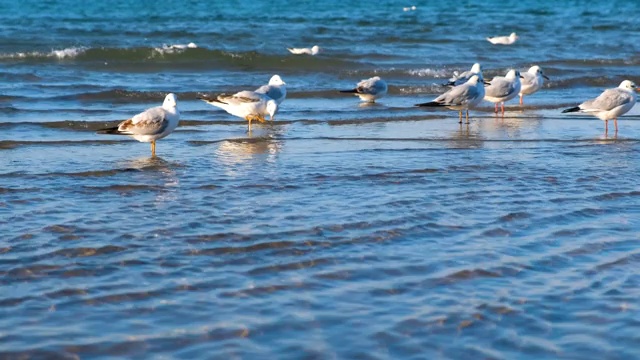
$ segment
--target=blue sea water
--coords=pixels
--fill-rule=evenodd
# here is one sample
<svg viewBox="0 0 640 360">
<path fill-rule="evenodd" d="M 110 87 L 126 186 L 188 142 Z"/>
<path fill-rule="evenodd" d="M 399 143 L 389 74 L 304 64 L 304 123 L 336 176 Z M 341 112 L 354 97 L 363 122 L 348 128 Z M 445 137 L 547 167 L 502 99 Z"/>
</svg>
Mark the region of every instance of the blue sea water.
<svg viewBox="0 0 640 360">
<path fill-rule="evenodd" d="M 0 358 L 453 359 L 630 359 L 640 357 L 640 274 L 638 270 L 640 116 L 636 107 L 620 120 L 617 134 L 593 117 L 560 112 L 628 79 L 640 82 L 640 3 L 617 1 L 503 1 L 417 2 L 274 1 L 176 2 L 116 1 L 92 2 L 60 1 L 0 1 Z M 453 72 L 466 70 L 475 62 L 482 63 L 486 78 L 538 64 L 551 79 L 538 93 L 525 97 L 525 106 L 509 101 L 505 116 L 495 116 L 490 102 L 471 112 L 471 125 L 458 125 L 456 111 L 424 110 L 413 106 L 446 91 L 441 85 Z M 197 100 L 198 94 L 256 89 L 276 73 L 286 81 L 288 94 L 275 121 L 246 133 L 246 122 Z M 169 91 L 178 94 L 181 124 L 173 134 L 157 143 L 158 157 L 151 158 L 148 145 L 126 138 L 98 135 L 94 132 L 159 104 Z M 389 82 L 389 94 L 374 105 L 361 106 L 357 98 L 337 92 L 376 74 Z M 521 39 L 511 46 L 492 46 L 484 38 L 517 32 Z M 318 56 L 293 56 L 285 48 L 317 45 L 323 49 Z M 198 48 L 170 49 L 193 42 Z"/>
</svg>

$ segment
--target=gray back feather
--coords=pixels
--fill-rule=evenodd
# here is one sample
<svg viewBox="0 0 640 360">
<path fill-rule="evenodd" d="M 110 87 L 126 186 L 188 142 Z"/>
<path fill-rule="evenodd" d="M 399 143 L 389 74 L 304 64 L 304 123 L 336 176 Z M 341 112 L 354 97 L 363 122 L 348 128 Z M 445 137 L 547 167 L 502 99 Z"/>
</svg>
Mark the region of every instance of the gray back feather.
<svg viewBox="0 0 640 360">
<path fill-rule="evenodd" d="M 633 95 L 629 94 L 629 93 L 617 88 L 605 90 L 601 95 L 594 99 L 584 102 L 580 107 L 584 109 L 611 110 L 617 107 L 628 103 L 633 101 Z"/>
<path fill-rule="evenodd" d="M 515 82 L 511 82 L 507 80 L 503 77 L 496 77 L 492 79 L 492 80 L 489 86 L 485 87 L 485 96 L 495 97 L 499 98 L 501 97 L 505 97 L 511 94 L 515 91 Z"/>
</svg>

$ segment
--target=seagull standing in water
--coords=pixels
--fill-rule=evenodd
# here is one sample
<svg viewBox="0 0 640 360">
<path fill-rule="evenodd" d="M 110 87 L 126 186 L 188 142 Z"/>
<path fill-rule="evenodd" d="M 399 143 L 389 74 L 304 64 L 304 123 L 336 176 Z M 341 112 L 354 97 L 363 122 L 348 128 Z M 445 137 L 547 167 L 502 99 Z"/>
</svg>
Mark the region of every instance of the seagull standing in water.
<svg viewBox="0 0 640 360">
<path fill-rule="evenodd" d="M 445 93 L 439 96 L 431 102 L 417 104 L 414 106 L 427 107 L 446 107 L 450 109 L 459 111 L 459 123 L 462 123 L 462 110 L 466 110 L 466 122 L 469 123 L 468 109 L 473 108 L 481 102 L 485 95 L 485 91 L 483 79 L 481 74 L 474 74 L 466 83 L 454 87 Z"/>
<path fill-rule="evenodd" d="M 516 42 L 516 40 L 520 37 L 515 34 L 515 31 L 508 36 L 502 36 L 490 37 L 486 38 L 490 43 L 500 45 L 510 45 Z"/>
<path fill-rule="evenodd" d="M 248 130 L 251 131 L 251 122 L 255 120 L 261 122 L 265 122 L 265 116 L 269 115 L 271 120 L 273 120 L 278 109 L 278 105 L 275 100 L 264 94 L 253 91 L 247 91 L 245 90 L 232 95 L 224 94 L 213 96 L 204 95 L 199 98 L 209 104 L 221 108 L 230 114 L 244 119 L 248 121 Z"/>
<path fill-rule="evenodd" d="M 618 132 L 617 118 L 625 114 L 635 105 L 637 99 L 636 92 L 639 90 L 635 83 L 629 80 L 625 80 L 616 88 L 608 89 L 596 98 L 588 100 L 578 106 L 563 110 L 562 113 L 579 112 L 588 113 L 599 118 L 605 122 L 605 135 L 608 131 L 608 120 L 613 119 L 616 133 Z"/>
<path fill-rule="evenodd" d="M 520 98 L 520 105 L 523 105 L 523 95 L 530 95 L 538 91 L 543 85 L 544 79 L 549 80 L 549 78 L 545 75 L 540 67 L 534 64 L 527 72 L 521 73 L 522 77 L 521 84 L 521 89 L 519 94 Z"/>
<path fill-rule="evenodd" d="M 115 127 L 100 130 L 96 133 L 101 134 L 128 135 L 141 142 L 150 142 L 152 155 L 155 157 L 156 141 L 165 137 L 174 131 L 179 122 L 180 114 L 177 108 L 177 98 L 175 94 L 169 93 L 165 98 L 162 106 L 154 107 L 136 115 L 131 118 L 120 123 Z"/>
<path fill-rule="evenodd" d="M 265 94 L 275 101 L 279 106 L 286 97 L 286 89 L 285 87 L 286 83 L 281 79 L 279 75 L 273 75 L 267 85 L 264 85 L 255 90 L 256 93 Z"/>
<path fill-rule="evenodd" d="M 495 113 L 498 113 L 498 103 L 501 103 L 502 114 L 504 114 L 504 103 L 512 99 L 517 96 L 521 89 L 521 84 L 520 80 L 521 76 L 519 71 L 513 69 L 508 71 L 505 77 L 498 76 L 493 78 L 485 89 L 484 99 L 491 102 L 495 103 Z"/>
<path fill-rule="evenodd" d="M 360 81 L 354 89 L 348 90 L 341 90 L 340 93 L 351 93 L 359 97 L 363 101 L 370 103 L 374 103 L 376 99 L 383 97 L 387 92 L 388 88 L 386 82 L 379 77 L 380 76 L 376 76 L 371 78 Z"/>
</svg>

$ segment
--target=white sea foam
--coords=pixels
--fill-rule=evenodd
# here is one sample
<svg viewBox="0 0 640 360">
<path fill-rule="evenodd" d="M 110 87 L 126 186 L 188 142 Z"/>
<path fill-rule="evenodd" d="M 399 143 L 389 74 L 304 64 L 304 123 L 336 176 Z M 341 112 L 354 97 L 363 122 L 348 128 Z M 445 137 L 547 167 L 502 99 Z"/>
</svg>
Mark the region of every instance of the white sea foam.
<svg viewBox="0 0 640 360">
<path fill-rule="evenodd" d="M 408 70 L 409 75 L 421 77 L 431 77 L 438 78 L 447 77 L 447 71 L 443 69 L 438 70 L 426 68 L 424 69 L 414 69 Z"/>
<path fill-rule="evenodd" d="M 160 47 L 154 48 L 154 51 L 162 55 L 166 54 L 181 53 L 187 49 L 194 49 L 199 47 L 195 44 L 196 43 L 191 42 L 187 44 L 173 44 L 169 45 L 165 44 Z"/>
<path fill-rule="evenodd" d="M 49 52 L 38 52 L 40 51 L 24 52 L 10 53 L 0 54 L 0 59 L 14 59 L 37 58 L 48 58 L 67 59 L 74 58 L 81 54 L 85 52 L 89 48 L 83 47 L 72 47 L 59 50 L 52 50 Z"/>
<path fill-rule="evenodd" d="M 50 56 L 55 57 L 59 59 L 72 58 L 74 58 L 83 53 L 88 49 L 84 47 L 70 47 L 72 48 L 68 48 L 60 50 L 52 50 L 49 54 Z"/>
</svg>

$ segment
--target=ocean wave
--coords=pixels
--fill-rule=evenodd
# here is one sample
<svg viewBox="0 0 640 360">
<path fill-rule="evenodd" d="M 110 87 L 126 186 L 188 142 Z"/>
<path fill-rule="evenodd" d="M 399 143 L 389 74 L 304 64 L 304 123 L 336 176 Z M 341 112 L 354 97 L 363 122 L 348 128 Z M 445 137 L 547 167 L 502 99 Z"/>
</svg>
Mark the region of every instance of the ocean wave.
<svg viewBox="0 0 640 360">
<path fill-rule="evenodd" d="M 47 51 L 35 51 L 4 53 L 0 53 L 0 63 L 17 61 L 30 62 L 68 61 L 94 63 L 128 63 L 144 67 L 153 62 L 170 63 L 178 66 L 182 64 L 191 67 L 194 63 L 201 64 L 217 69 L 226 66 L 245 69 L 252 66 L 263 68 L 271 68 L 309 70 L 323 67 L 328 68 L 341 68 L 352 64 L 356 64 L 357 60 L 313 57 L 293 57 L 286 53 L 273 54 L 254 51 L 240 51 L 236 52 L 219 49 L 211 49 L 197 46 L 194 42 L 186 44 L 176 44 L 151 47 L 118 48 L 114 47 L 72 47 Z"/>
<path fill-rule="evenodd" d="M 53 50 L 46 52 L 36 51 L 28 52 L 24 52 L 6 53 L 0 54 L 0 60 L 11 59 L 67 59 L 74 58 L 81 54 L 85 52 L 89 48 L 83 47 L 72 47 L 59 50 Z"/>
</svg>

